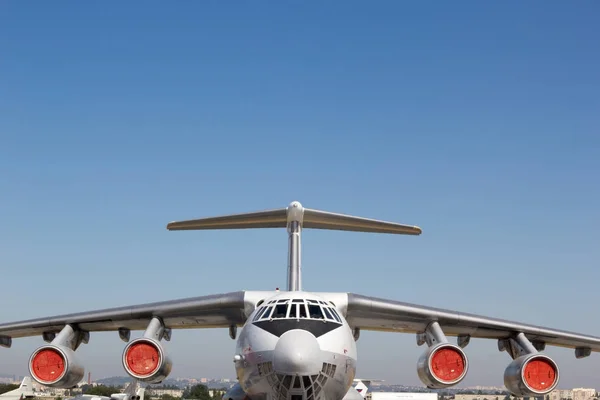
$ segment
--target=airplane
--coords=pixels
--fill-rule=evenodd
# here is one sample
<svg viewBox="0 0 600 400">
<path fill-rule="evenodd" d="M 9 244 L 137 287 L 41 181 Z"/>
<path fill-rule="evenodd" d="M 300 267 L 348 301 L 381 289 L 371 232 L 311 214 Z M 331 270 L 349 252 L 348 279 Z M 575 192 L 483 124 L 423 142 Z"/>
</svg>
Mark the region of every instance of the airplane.
<svg viewBox="0 0 600 400">
<path fill-rule="evenodd" d="M 417 346 L 426 346 L 416 365 L 419 378 L 430 389 L 453 387 L 463 380 L 468 370 L 468 358 L 464 350 L 472 338 L 496 340 L 499 351 L 507 353 L 511 359 L 504 373 L 504 385 L 515 396 L 540 396 L 550 393 L 559 383 L 559 369 L 557 363 L 543 352 L 546 345 L 573 348 L 577 359 L 600 351 L 600 338 L 566 331 L 352 293 L 310 292 L 302 289 L 301 250 L 302 229 L 316 229 L 412 235 L 421 235 L 420 227 L 306 208 L 295 200 L 284 208 L 167 223 L 168 231 L 224 229 L 286 228 L 288 236 L 287 290 L 255 291 L 240 291 L 106 309 L 0 324 L 0 345 L 10 347 L 13 339 L 40 335 L 46 343 L 34 351 L 29 358 L 29 370 L 34 380 L 45 386 L 71 388 L 84 377 L 84 366 L 75 353 L 80 345 L 89 342 L 90 332 L 115 331 L 126 344 L 121 359 L 125 372 L 134 379 L 148 383 L 161 383 L 172 371 L 172 362 L 161 342 L 172 340 L 172 330 L 198 328 L 227 328 L 230 338 L 236 341 L 233 361 L 238 381 L 223 398 L 232 400 L 358 400 L 359 393 L 352 387 L 357 365 L 357 342 L 362 331 L 379 331 L 415 334 Z M 140 337 L 131 340 L 131 331 L 144 331 Z M 450 342 L 449 337 L 456 337 L 456 343 Z"/>
<path fill-rule="evenodd" d="M 71 400 L 144 400 L 145 388 L 141 387 L 136 390 L 139 384 L 136 380 L 133 380 L 125 389 L 123 393 L 115 393 L 108 396 L 104 396 L 84 394 L 76 396 Z"/>
<path fill-rule="evenodd" d="M 31 382 L 31 378 L 26 376 L 23 379 L 19 387 L 20 388 L 15 389 L 11 391 L 0 394 L 0 400 L 15 400 L 32 399 L 36 397 L 36 396 L 33 390 Z"/>
</svg>

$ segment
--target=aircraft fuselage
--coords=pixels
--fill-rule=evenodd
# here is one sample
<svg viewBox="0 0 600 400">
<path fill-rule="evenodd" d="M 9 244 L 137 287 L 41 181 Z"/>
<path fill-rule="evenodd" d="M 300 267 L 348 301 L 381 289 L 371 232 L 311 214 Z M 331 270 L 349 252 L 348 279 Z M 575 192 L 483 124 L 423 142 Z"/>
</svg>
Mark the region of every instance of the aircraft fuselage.
<svg viewBox="0 0 600 400">
<path fill-rule="evenodd" d="M 341 400 L 348 392 L 355 377 L 357 356 L 355 341 L 350 327 L 333 303 L 310 293 L 298 291 L 280 293 L 267 299 L 254 310 L 241 330 L 237 343 L 234 361 L 239 383 L 248 397 L 254 400 Z"/>
</svg>

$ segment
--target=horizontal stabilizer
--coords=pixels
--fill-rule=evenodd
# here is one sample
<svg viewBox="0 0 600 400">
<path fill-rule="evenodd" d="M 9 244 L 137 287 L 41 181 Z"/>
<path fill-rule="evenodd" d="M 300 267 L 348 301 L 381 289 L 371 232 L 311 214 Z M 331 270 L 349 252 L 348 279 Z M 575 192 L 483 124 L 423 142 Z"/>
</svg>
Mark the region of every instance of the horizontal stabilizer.
<svg viewBox="0 0 600 400">
<path fill-rule="evenodd" d="M 304 209 L 303 228 L 352 231 L 365 232 L 399 234 L 419 235 L 422 231 L 419 227 L 390 222 L 347 215 L 311 209 Z"/>
<path fill-rule="evenodd" d="M 286 227 L 287 223 L 287 210 L 283 207 L 282 209 L 270 210 L 248 213 L 236 214 L 214 217 L 172 222 L 167 225 L 167 230 L 198 230 L 221 229 L 237 229 L 260 228 L 271 228 Z"/>
<path fill-rule="evenodd" d="M 384 221 L 304 208 L 297 202 L 293 202 L 288 208 L 204 218 L 191 220 L 172 222 L 167 225 L 167 230 L 191 230 L 224 229 L 271 228 L 285 228 L 290 221 L 298 221 L 303 228 L 365 232 L 397 234 L 419 235 L 422 231 L 419 227 Z"/>
</svg>

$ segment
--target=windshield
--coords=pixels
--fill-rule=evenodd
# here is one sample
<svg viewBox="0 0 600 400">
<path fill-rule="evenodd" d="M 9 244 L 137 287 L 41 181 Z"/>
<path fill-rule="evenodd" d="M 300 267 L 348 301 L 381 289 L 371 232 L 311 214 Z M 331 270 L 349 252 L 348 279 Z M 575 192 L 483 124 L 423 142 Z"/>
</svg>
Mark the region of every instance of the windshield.
<svg viewBox="0 0 600 400">
<path fill-rule="evenodd" d="M 253 321 L 277 319 L 318 319 L 341 323 L 341 318 L 333 305 L 329 304 L 324 301 L 308 299 L 280 299 L 278 300 L 273 300 L 259 307 L 256 312 Z"/>
</svg>

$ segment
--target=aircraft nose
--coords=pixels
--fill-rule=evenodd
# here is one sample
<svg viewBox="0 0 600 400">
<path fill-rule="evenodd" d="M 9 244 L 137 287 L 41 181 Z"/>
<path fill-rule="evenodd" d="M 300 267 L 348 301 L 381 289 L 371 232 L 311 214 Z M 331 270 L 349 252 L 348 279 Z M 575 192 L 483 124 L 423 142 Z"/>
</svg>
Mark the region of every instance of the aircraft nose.
<svg viewBox="0 0 600 400">
<path fill-rule="evenodd" d="M 273 367 L 274 371 L 280 374 L 291 375 L 299 374 L 300 375 L 315 375 L 319 373 L 322 367 L 321 350 L 316 338 L 312 333 L 304 330 L 290 330 L 282 335 L 279 339 L 274 350 Z"/>
</svg>

